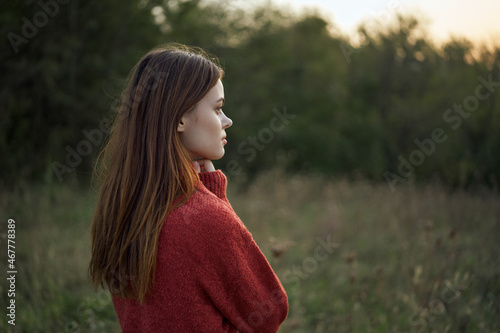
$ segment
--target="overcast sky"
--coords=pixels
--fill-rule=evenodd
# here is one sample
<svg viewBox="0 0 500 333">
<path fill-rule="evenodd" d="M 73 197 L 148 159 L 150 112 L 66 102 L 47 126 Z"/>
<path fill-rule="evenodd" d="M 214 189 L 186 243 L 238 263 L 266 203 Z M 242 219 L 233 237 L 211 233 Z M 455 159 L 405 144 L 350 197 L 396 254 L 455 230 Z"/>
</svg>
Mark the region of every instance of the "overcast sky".
<svg viewBox="0 0 500 333">
<path fill-rule="evenodd" d="M 273 3 L 291 6 L 296 12 L 305 7 L 317 7 L 327 16 L 345 33 L 352 33 L 360 22 L 368 18 L 377 17 L 390 18 L 395 10 L 405 13 L 415 13 L 419 14 L 427 19 L 427 27 L 434 40 L 441 41 L 449 39 L 450 34 L 457 36 L 464 36 L 474 41 L 486 40 L 490 44 L 493 40 L 500 46 L 500 0 L 494 0 L 376 0 L 272 0 Z"/>
</svg>

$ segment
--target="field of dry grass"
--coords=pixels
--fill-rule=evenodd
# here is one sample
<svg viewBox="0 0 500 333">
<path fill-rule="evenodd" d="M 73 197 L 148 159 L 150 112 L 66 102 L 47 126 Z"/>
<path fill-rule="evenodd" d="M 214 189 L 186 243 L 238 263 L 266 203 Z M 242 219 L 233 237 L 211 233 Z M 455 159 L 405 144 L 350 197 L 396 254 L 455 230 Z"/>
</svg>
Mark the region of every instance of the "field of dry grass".
<svg viewBox="0 0 500 333">
<path fill-rule="evenodd" d="M 451 191 L 437 184 L 421 185 L 403 184 L 392 193 L 385 184 L 363 181 L 334 180 L 311 176 L 285 176 L 279 171 L 272 171 L 261 176 L 248 187 L 243 188 L 234 181 L 229 185 L 229 198 L 235 210 L 245 223 L 280 278 L 289 296 L 290 312 L 280 332 L 500 332 L 500 290 L 500 195 L 491 191 Z M 6 234 L 7 218 L 16 220 L 16 263 L 18 271 L 16 285 L 16 327 L 7 325 L 5 315 L 0 324 L 0 332 L 112 332 L 120 330 L 107 292 L 94 293 L 86 278 L 86 268 L 89 257 L 89 223 L 95 199 L 91 192 L 68 185 L 33 187 L 12 193 L 0 193 L 0 212 L 3 220 L 0 228 L 2 249 L 0 256 L 3 268 L 6 261 Z M 6 283 L 2 278 L 2 299 L 7 302 Z"/>
</svg>

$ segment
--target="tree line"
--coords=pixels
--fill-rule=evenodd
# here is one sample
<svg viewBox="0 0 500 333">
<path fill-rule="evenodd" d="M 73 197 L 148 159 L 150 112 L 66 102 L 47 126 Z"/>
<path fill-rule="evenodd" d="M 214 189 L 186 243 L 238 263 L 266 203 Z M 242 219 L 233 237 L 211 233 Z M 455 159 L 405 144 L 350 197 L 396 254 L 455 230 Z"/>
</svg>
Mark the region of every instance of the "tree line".
<svg viewBox="0 0 500 333">
<path fill-rule="evenodd" d="M 0 124 L 1 184 L 11 185 L 21 181 L 54 182 L 77 178 L 87 182 L 97 155 L 109 131 L 109 125 L 116 114 L 114 109 L 130 69 L 145 52 L 159 44 L 177 42 L 201 47 L 219 59 L 225 70 L 224 82 L 227 101 L 223 111 L 235 122 L 229 131 L 225 157 L 216 164 L 231 177 L 249 178 L 263 170 L 278 165 L 291 172 L 307 172 L 367 178 L 386 182 L 393 189 L 401 182 L 439 180 L 454 186 L 466 186 L 478 182 L 496 186 L 500 172 L 500 106 L 498 102 L 500 86 L 500 49 L 498 44 L 494 49 L 478 46 L 463 38 L 453 38 L 439 47 L 430 41 L 424 28 L 415 17 L 395 15 L 392 23 L 360 25 L 355 44 L 351 38 L 334 32 L 335 23 L 318 13 L 293 15 L 285 9 L 269 4 L 247 8 L 231 6 L 229 1 L 138 0 L 125 3 L 117 0 L 91 0 L 84 2 L 65 0 L 41 0 L 37 2 L 3 2 L 0 6 L 1 31 L 4 38 L 0 54 L 1 85 L 0 98 L 2 107 Z"/>
</svg>

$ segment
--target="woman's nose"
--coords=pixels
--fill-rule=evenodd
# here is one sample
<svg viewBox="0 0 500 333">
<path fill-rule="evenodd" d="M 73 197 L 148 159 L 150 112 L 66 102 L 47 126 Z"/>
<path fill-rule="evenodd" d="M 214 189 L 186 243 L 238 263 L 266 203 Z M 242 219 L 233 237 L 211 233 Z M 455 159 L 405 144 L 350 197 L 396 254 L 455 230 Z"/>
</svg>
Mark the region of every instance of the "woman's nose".
<svg viewBox="0 0 500 333">
<path fill-rule="evenodd" d="M 231 119 L 224 114 L 223 119 L 223 129 L 225 129 L 231 126 L 232 126 L 233 122 Z"/>
</svg>

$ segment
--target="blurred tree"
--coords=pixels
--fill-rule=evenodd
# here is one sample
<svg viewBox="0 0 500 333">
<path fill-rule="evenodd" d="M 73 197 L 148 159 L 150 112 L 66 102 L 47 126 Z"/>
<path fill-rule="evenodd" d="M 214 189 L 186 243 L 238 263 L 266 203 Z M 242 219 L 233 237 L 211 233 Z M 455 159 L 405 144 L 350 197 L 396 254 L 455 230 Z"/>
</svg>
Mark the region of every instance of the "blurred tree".
<svg viewBox="0 0 500 333">
<path fill-rule="evenodd" d="M 2 120 L 0 124 L 0 154 L 2 158 L 2 183 L 24 179 L 31 180 L 41 179 L 45 176 L 53 177 L 52 163 L 56 161 L 66 165 L 68 150 L 77 150 L 79 141 L 87 139 L 81 131 L 95 129 L 106 110 L 110 108 L 109 93 L 115 94 L 120 80 L 124 78 L 139 56 L 155 44 L 159 36 L 159 29 L 151 23 L 150 4 L 141 7 L 135 2 L 122 2 L 114 0 L 98 1 L 63 1 L 48 0 L 37 2 L 2 2 L 0 12 L 2 35 L 15 34 L 26 41 L 18 45 L 5 38 L 0 52 L 1 78 L 0 99 L 2 103 Z M 93 144 L 90 153 L 95 156 L 100 144 Z M 78 169 L 89 170 L 88 163 L 80 165 L 75 158 Z"/>
<path fill-rule="evenodd" d="M 456 38 L 439 48 L 428 41 L 425 30 L 414 17 L 398 17 L 395 22 L 376 25 L 369 22 L 358 29 L 359 45 L 354 45 L 345 37 L 332 33 L 334 25 L 318 13 L 294 15 L 270 3 L 255 6 L 224 0 L 137 0 L 124 3 L 116 0 L 43 0 L 0 4 L 0 30 L 5 37 L 0 52 L 0 98 L 1 102 L 0 129 L 1 183 L 13 185 L 19 180 L 48 181 L 60 178 L 56 169 L 66 172 L 74 168 L 87 176 L 103 139 L 88 134 L 103 130 L 101 121 L 113 117 L 112 106 L 116 104 L 128 72 L 146 51 L 161 43 L 176 42 L 202 47 L 219 58 L 226 72 L 224 79 L 227 100 L 225 111 L 236 123 L 228 132 L 230 141 L 226 155 L 218 166 L 232 174 L 255 174 L 278 163 L 290 171 L 318 172 L 335 175 L 360 174 L 379 181 L 387 171 L 397 174 L 402 158 L 408 160 L 410 155 L 420 148 L 416 142 L 432 138 L 433 129 L 442 129 L 447 139 L 436 145 L 422 164 L 414 167 L 411 174 L 418 179 L 440 178 L 453 185 L 464 186 L 473 181 L 495 184 L 500 174 L 500 157 L 496 153 L 500 147 L 500 109 L 497 90 L 500 79 L 500 46 L 493 50 L 475 47 L 467 40 Z M 468 117 L 459 119 L 453 108 L 475 94 L 478 84 L 489 97 L 479 101 Z"/>
</svg>

